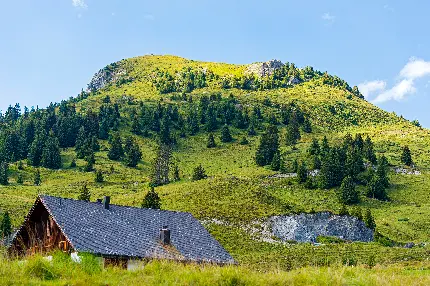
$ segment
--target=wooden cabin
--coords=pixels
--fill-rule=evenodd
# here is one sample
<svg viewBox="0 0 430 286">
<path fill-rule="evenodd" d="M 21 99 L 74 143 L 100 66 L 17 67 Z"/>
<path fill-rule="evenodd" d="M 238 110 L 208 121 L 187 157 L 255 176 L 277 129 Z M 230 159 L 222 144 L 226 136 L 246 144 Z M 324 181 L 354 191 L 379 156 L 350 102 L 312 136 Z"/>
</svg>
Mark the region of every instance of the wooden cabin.
<svg viewBox="0 0 430 286">
<path fill-rule="evenodd" d="M 105 263 L 129 268 L 139 260 L 145 259 L 164 259 L 188 262 L 200 262 L 220 264 L 234 264 L 235 262 L 228 252 L 224 249 L 192 215 L 188 213 L 112 205 L 109 197 L 93 202 L 40 195 L 26 217 L 23 224 L 14 236 L 9 249 L 11 255 L 23 256 L 38 253 L 48 253 L 56 249 L 75 254 L 81 252 L 91 253 L 102 258 Z"/>
</svg>

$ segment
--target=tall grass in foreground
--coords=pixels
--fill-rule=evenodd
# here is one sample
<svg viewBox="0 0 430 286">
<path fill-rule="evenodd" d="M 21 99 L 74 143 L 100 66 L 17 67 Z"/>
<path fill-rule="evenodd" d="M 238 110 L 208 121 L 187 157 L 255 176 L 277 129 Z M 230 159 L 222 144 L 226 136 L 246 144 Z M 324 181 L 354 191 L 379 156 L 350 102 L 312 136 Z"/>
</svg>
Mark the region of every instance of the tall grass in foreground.
<svg viewBox="0 0 430 286">
<path fill-rule="evenodd" d="M 183 264 L 164 261 L 154 261 L 147 263 L 141 270 L 131 271 L 115 268 L 102 268 L 95 258 L 90 255 L 84 255 L 81 265 L 72 262 L 68 255 L 61 253 L 55 253 L 51 262 L 40 256 L 35 256 L 23 261 L 0 258 L 0 285 L 151 285 L 430 285 L 430 262 L 422 262 L 418 264 L 406 265 L 394 265 L 387 267 L 377 266 L 371 269 L 364 266 L 350 267 L 341 266 L 327 267 L 309 267 L 298 269 L 288 272 L 283 271 L 259 272 L 251 270 L 244 266 L 230 266 L 222 267 L 210 265 Z"/>
</svg>

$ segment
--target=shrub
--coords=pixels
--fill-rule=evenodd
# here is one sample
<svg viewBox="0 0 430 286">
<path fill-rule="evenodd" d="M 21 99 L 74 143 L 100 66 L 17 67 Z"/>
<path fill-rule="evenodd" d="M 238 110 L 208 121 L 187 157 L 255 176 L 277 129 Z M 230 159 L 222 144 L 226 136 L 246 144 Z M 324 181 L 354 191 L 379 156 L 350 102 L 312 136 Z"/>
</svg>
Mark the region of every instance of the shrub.
<svg viewBox="0 0 430 286">
<path fill-rule="evenodd" d="M 201 164 L 200 165 L 195 168 L 194 167 L 192 178 L 193 181 L 196 181 L 207 178 L 206 172 L 205 171 Z"/>
</svg>

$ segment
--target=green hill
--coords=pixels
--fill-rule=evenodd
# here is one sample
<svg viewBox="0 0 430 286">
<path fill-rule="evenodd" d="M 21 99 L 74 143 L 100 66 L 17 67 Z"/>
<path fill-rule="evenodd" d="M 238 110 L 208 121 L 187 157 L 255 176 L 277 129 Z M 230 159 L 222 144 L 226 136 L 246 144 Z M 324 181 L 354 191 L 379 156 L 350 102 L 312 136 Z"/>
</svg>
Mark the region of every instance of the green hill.
<svg viewBox="0 0 430 286">
<path fill-rule="evenodd" d="M 278 267 L 286 269 L 308 265 L 322 265 L 353 260 L 364 264 L 373 258 L 378 263 L 394 263 L 405 259 L 422 260 L 429 256 L 428 246 L 407 249 L 400 247 L 387 247 L 391 240 L 398 242 L 428 243 L 430 235 L 430 214 L 429 131 L 416 125 L 401 117 L 384 111 L 363 99 L 359 91 L 339 78 L 307 67 L 299 69 L 292 64 L 285 65 L 262 76 L 251 72 L 249 66 L 194 61 L 172 56 L 145 56 L 120 61 L 109 65 L 97 73 L 86 90 L 77 97 L 41 110 L 32 111 L 19 115 L 18 108 L 11 107 L 2 118 L 0 148 L 3 157 L 0 161 L 9 162 L 9 185 L 0 187 L 0 209 L 11 213 L 13 225 L 19 226 L 38 193 L 77 198 L 83 185 L 89 188 L 92 200 L 109 194 L 115 204 L 139 206 L 150 187 L 152 163 L 157 151 L 157 143 L 166 133 L 172 146 L 172 166 L 179 168 L 180 180 L 174 181 L 171 173 L 170 183 L 156 187 L 164 209 L 187 211 L 203 221 L 209 230 L 240 263 L 263 269 Z M 299 184 L 294 177 L 271 176 L 282 172 L 256 164 L 255 155 L 262 135 L 271 123 L 276 123 L 279 131 L 280 152 L 285 166 L 284 173 L 292 173 L 294 160 L 310 164 L 309 148 L 313 139 L 322 140 L 325 135 L 331 146 L 340 145 L 347 134 L 369 136 L 373 142 L 377 157 L 386 156 L 390 167 L 389 175 L 391 184 L 387 189 L 388 200 L 377 200 L 366 196 L 367 184 L 358 184 L 360 207 L 370 209 L 376 221 L 376 229 L 384 238 L 382 242 L 329 244 L 317 248 L 309 244 L 288 244 L 264 242 L 257 238 L 251 230 L 255 221 L 274 215 L 293 213 L 327 211 L 338 213 L 342 207 L 337 195 L 338 187 L 322 189 Z M 61 146 L 61 168 L 55 169 L 31 166 L 27 154 L 36 150 L 37 130 L 44 130 L 44 138 L 55 137 Z M 131 135 L 140 147 L 142 158 L 136 167 L 128 167 L 123 160 L 115 161 L 108 158 L 110 145 L 107 139 L 116 129 L 123 140 Z M 84 172 L 86 155 L 78 159 L 74 139 L 80 126 L 85 126 L 87 134 L 98 136 L 100 148 L 95 153 L 94 169 L 103 172 L 104 182 L 95 183 L 95 172 Z M 296 144 L 286 145 L 291 120 L 297 120 L 300 136 Z M 404 167 L 401 161 L 402 148 L 406 145 L 410 148 L 415 167 Z M 193 169 L 201 164 L 209 177 L 196 181 L 192 180 Z M 233 142 L 221 142 L 221 131 L 224 124 L 228 125 L 233 138 Z M 398 174 L 393 170 L 399 167 L 411 172 L 419 169 L 420 175 Z M 40 186 L 34 186 L 33 179 L 36 169 L 40 169 L 42 182 Z M 207 148 L 208 132 L 214 135 L 216 148 Z M 249 135 L 250 124 L 255 121 L 256 136 Z M 249 144 L 240 144 L 244 136 Z M 199 130 L 190 130 L 194 123 Z M 23 146 L 19 151 L 11 146 Z M 70 165 L 75 159 L 76 167 Z"/>
</svg>

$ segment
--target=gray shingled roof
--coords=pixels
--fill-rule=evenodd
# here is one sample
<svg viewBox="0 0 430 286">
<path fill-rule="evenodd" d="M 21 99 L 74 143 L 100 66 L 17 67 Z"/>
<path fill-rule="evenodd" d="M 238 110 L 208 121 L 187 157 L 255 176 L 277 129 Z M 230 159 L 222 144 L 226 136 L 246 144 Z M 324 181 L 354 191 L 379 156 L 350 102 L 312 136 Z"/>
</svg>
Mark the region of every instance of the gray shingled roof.
<svg viewBox="0 0 430 286">
<path fill-rule="evenodd" d="M 40 199 L 59 226 L 76 251 L 93 253 L 99 255 L 120 256 L 142 258 L 159 258 L 192 261 L 220 263 L 234 263 L 233 258 L 229 254 L 190 213 L 159 210 L 112 205 L 108 209 L 103 208 L 103 204 L 43 195 Z M 162 245 L 159 239 L 160 229 L 164 226 L 168 226 L 171 232 L 171 245 L 166 247 Z"/>
</svg>

